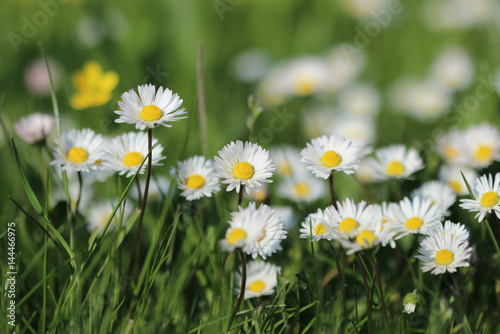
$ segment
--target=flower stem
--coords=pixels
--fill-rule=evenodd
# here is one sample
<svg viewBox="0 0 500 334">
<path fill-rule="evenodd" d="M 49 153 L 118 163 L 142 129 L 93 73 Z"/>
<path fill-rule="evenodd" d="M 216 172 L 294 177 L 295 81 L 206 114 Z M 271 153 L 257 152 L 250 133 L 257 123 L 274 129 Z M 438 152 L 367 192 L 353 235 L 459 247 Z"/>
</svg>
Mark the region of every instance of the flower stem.
<svg viewBox="0 0 500 334">
<path fill-rule="evenodd" d="M 500 249 L 495 237 L 495 236 L 492 230 L 488 220 L 485 220 L 485 223 L 487 227 L 489 233 L 495 247 L 497 253 L 500 258 Z"/>
<path fill-rule="evenodd" d="M 74 250 L 74 228 L 76 223 L 76 219 L 78 215 L 79 206 L 81 198 L 83 185 L 82 175 L 80 171 L 76 174 L 78 175 L 79 188 L 78 192 L 78 196 L 75 207 L 71 215 L 70 236 L 70 248 Z"/>
<path fill-rule="evenodd" d="M 371 334 L 372 332 L 371 311 L 371 306 L 370 293 L 367 281 L 366 275 L 362 261 L 358 252 L 355 253 L 355 254 L 363 279 L 365 292 L 367 303 L 367 308 L 368 328 L 368 333 Z"/>
<path fill-rule="evenodd" d="M 329 178 L 329 186 L 332 203 L 335 209 L 337 209 L 337 204 L 335 192 L 334 187 L 334 172 L 332 171 Z"/>
<path fill-rule="evenodd" d="M 346 300 L 346 296 L 345 285 L 346 287 L 345 279 L 345 275 L 343 266 L 341 266 L 341 262 L 339 258 L 339 256 L 332 242 L 330 241 L 329 241 L 333 252 L 337 267 L 339 276 L 341 277 L 342 286 L 341 290 L 342 294 L 343 311 L 345 315 L 347 312 Z"/>
<path fill-rule="evenodd" d="M 150 152 L 148 158 L 147 173 L 145 185 L 144 194 L 142 198 L 142 203 L 136 235 L 131 261 L 128 269 L 129 275 L 132 273 L 135 263 L 136 258 L 140 260 L 140 244 L 141 240 L 142 230 L 143 221 L 147 205 L 147 201 L 151 176 L 152 162 L 152 151 L 151 153 L 152 145 L 152 130 L 150 127 L 148 130 L 148 152 Z M 137 274 L 137 279 L 139 276 Z"/>
<path fill-rule="evenodd" d="M 240 292 L 237 302 L 234 309 L 231 317 L 229 321 L 228 330 L 231 328 L 231 325 L 239 309 L 245 294 L 246 286 L 246 261 L 244 252 L 240 249 L 240 253 L 242 265 L 242 278 Z"/>
<path fill-rule="evenodd" d="M 241 185 L 240 190 L 238 194 L 238 208 L 241 205 L 243 196 L 244 186 L 245 185 Z"/>
<path fill-rule="evenodd" d="M 386 332 L 390 334 L 390 329 L 388 319 L 386 307 L 384 297 L 382 284 L 378 265 L 377 259 L 375 254 L 373 254 L 374 266 L 375 274 L 379 291 L 380 295 L 381 302 L 383 314 L 384 322 L 384 324 L 386 328 Z"/>
</svg>

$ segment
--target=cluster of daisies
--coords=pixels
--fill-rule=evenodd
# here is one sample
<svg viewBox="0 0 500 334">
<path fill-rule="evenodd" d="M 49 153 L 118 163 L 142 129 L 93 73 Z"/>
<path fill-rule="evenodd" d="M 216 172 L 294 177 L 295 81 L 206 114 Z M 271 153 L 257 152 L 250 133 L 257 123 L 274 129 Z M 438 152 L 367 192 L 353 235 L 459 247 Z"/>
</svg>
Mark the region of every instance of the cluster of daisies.
<svg viewBox="0 0 500 334">
<path fill-rule="evenodd" d="M 236 141 L 224 146 L 212 160 L 199 156 L 190 157 L 171 168 L 171 175 L 176 178 L 182 196 L 190 201 L 212 196 L 225 184 L 227 192 L 235 190 L 241 197 L 245 192 L 252 201 L 245 207 L 240 206 L 232 213 L 224 236 L 219 245 L 227 252 L 240 251 L 252 256 L 253 260 L 247 265 L 245 295 L 249 298 L 273 293 L 280 267 L 265 260 L 281 249 L 281 245 L 294 221 L 292 209 L 261 204 L 268 193 L 267 185 L 276 171 L 278 178 L 278 195 L 295 203 L 314 201 L 325 196 L 327 179 L 333 184 L 333 175 L 337 173 L 354 174 L 358 179 L 366 181 L 402 180 L 410 178 L 425 165 L 416 150 L 402 145 L 393 145 L 375 150 L 373 156 L 365 157 L 370 151 L 367 145 L 340 135 L 313 138 L 300 152 L 292 147 L 279 147 L 268 151 L 255 143 Z M 452 182 L 430 181 L 397 203 L 367 204 L 364 200 L 357 203 L 349 197 L 310 214 L 301 225 L 300 236 L 315 241 L 323 239 L 339 242 L 349 254 L 388 245 L 394 248 L 397 240 L 411 234 L 423 235 L 418 257 L 422 262 L 422 269 L 437 274 L 456 271 L 458 267 L 467 266 L 472 251 L 468 246 L 469 233 L 463 225 L 444 221 L 460 193 Z M 65 131 L 56 142 L 53 164 L 72 175 L 79 174 L 89 178 L 94 174 L 116 172 L 126 177 L 145 172 L 145 158 L 151 152 L 152 167 L 160 165 L 165 158 L 162 146 L 152 136 L 152 130 L 159 125 L 169 127 L 171 122 L 185 117 L 181 98 L 169 90 L 148 85 L 123 93 L 116 122 L 134 124 L 137 129 L 149 131 L 130 132 L 108 139 L 89 129 Z M 460 170 L 466 166 L 482 169 L 498 158 L 498 130 L 485 125 L 466 130 L 472 134 L 459 134 L 454 130 L 438 141 L 438 152 L 443 152 L 443 159 Z M 500 175 L 483 175 L 472 184 L 474 199 L 462 200 L 462 208 L 478 213 L 479 222 L 491 211 L 500 216 Z M 54 122 L 53 118 L 45 115 L 34 115 L 29 119 L 22 119 L 15 127 L 19 135 L 30 143 L 44 142 Z M 102 203 L 102 217 L 92 216 L 93 221 L 104 221 L 110 214 L 114 202 Z M 241 292 L 243 269 L 237 275 L 236 285 Z M 455 181 L 462 186 L 463 181 Z"/>
</svg>

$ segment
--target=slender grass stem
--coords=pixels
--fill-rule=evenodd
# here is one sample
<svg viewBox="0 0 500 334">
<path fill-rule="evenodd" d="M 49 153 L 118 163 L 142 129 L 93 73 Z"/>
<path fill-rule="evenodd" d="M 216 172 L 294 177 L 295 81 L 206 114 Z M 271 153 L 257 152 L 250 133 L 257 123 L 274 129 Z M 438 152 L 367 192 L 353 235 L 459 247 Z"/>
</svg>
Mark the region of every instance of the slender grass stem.
<svg viewBox="0 0 500 334">
<path fill-rule="evenodd" d="M 239 250 L 242 264 L 242 278 L 240 292 L 238 299 L 230 319 L 229 321 L 228 330 L 230 330 L 231 326 L 232 323 L 239 309 L 243 299 L 244 299 L 244 296 L 246 288 L 246 261 L 244 252 L 241 250 Z"/>
<path fill-rule="evenodd" d="M 199 113 L 199 117 L 201 138 L 202 147 L 204 155 L 208 157 L 208 142 L 206 110 L 205 98 L 204 87 L 203 64 L 203 46 L 201 43 L 198 48 L 197 63 L 197 88 L 199 103 L 198 101 Z"/>
<path fill-rule="evenodd" d="M 370 293 L 367 281 L 366 275 L 362 261 L 360 256 L 358 252 L 355 253 L 355 254 L 362 276 L 364 284 L 365 293 L 367 302 L 367 308 L 368 328 L 368 333 L 371 334 L 372 332 L 371 310 L 371 304 Z"/>
<path fill-rule="evenodd" d="M 460 311 L 460 315 L 462 322 L 463 320 L 463 316 L 465 311 L 462 298 L 461 292 L 459 287 L 458 282 L 454 273 L 451 273 L 451 277 L 457 291 L 459 301 Z"/>
<path fill-rule="evenodd" d="M 334 173 L 333 171 L 330 175 L 329 180 L 329 187 L 332 203 L 332 204 L 336 210 L 337 208 L 337 204 L 335 192 L 334 187 Z"/>
<path fill-rule="evenodd" d="M 383 314 L 385 328 L 387 333 L 390 333 L 390 329 L 388 319 L 386 307 L 384 298 L 382 282 L 381 280 L 380 273 L 377 261 L 376 254 L 373 254 L 373 260 L 376 279 L 380 296 Z"/>
</svg>

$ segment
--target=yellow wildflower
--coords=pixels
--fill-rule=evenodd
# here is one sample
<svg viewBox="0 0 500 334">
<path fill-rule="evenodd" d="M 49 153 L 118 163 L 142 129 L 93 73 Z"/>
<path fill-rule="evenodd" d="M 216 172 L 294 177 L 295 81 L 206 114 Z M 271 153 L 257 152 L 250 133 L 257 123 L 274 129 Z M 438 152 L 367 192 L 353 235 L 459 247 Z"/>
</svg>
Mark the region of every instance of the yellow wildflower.
<svg viewBox="0 0 500 334">
<path fill-rule="evenodd" d="M 111 98 L 111 91 L 117 86 L 119 79 L 117 72 L 108 71 L 104 73 L 101 66 L 97 62 L 89 61 L 84 66 L 82 70 L 73 74 L 73 81 L 77 89 L 77 93 L 71 97 L 70 104 L 75 109 L 83 109 L 95 106 L 99 106 L 108 102 Z"/>
</svg>

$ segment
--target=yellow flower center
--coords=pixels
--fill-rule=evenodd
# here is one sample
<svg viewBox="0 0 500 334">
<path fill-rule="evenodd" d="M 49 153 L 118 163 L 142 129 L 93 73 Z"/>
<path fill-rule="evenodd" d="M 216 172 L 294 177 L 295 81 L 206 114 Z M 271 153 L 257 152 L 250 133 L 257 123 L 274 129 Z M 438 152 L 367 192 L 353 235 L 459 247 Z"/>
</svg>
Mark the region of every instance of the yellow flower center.
<svg viewBox="0 0 500 334">
<path fill-rule="evenodd" d="M 475 154 L 476 159 L 481 162 L 486 162 L 490 160 L 493 152 L 492 148 L 488 146 L 482 145 L 477 149 L 477 150 Z"/>
<path fill-rule="evenodd" d="M 454 257 L 453 253 L 449 250 L 448 249 L 444 249 L 439 251 L 436 253 L 436 262 L 440 265 L 445 265 L 449 264 L 453 261 Z"/>
<path fill-rule="evenodd" d="M 256 293 L 261 292 L 265 287 L 266 286 L 264 282 L 260 280 L 258 281 L 253 282 L 248 286 L 249 290 Z"/>
<path fill-rule="evenodd" d="M 444 154 L 445 158 L 450 159 L 456 158 L 458 155 L 458 151 L 454 148 L 450 146 L 449 146 L 445 149 Z"/>
<path fill-rule="evenodd" d="M 364 247 L 372 247 L 374 242 L 376 239 L 377 238 L 375 234 L 371 231 L 367 230 L 363 230 L 356 238 L 356 242 L 360 245 Z"/>
<path fill-rule="evenodd" d="M 455 181 L 449 181 L 448 184 L 454 191 L 456 193 L 460 193 L 461 189 L 462 189 L 460 183 Z"/>
<path fill-rule="evenodd" d="M 331 150 L 329 151 L 328 151 L 323 155 L 321 159 L 321 163 L 325 166 L 331 168 L 338 166 L 341 162 L 342 160 L 340 156 L 335 151 Z"/>
<path fill-rule="evenodd" d="M 296 81 L 295 86 L 296 94 L 300 96 L 303 96 L 308 95 L 312 93 L 314 89 L 314 83 L 312 79 L 308 76 L 303 76 L 299 77 Z"/>
<path fill-rule="evenodd" d="M 491 192 L 486 192 L 481 198 L 480 202 L 481 206 L 486 207 L 491 207 L 497 204 L 499 200 L 499 197 L 497 193 L 490 191 Z"/>
<path fill-rule="evenodd" d="M 162 114 L 161 109 L 156 106 L 152 105 L 147 105 L 141 110 L 140 115 L 141 119 L 145 121 L 151 122 L 159 120 L 162 116 Z"/>
<path fill-rule="evenodd" d="M 315 227 L 314 231 L 316 235 L 323 235 L 326 231 L 326 227 L 320 223 L 321 224 L 319 224 Z"/>
<path fill-rule="evenodd" d="M 403 164 L 398 161 L 392 161 L 388 166 L 386 171 L 389 176 L 394 176 L 401 177 L 403 174 L 405 170 Z"/>
<path fill-rule="evenodd" d="M 228 237 L 228 241 L 230 244 L 234 244 L 246 238 L 247 234 L 246 233 L 243 229 L 237 228 L 235 228 L 230 232 Z"/>
<path fill-rule="evenodd" d="M 88 158 L 88 154 L 87 154 L 86 150 L 80 147 L 73 147 L 69 150 L 68 155 L 68 160 L 75 163 L 81 163 L 85 162 Z"/>
<path fill-rule="evenodd" d="M 290 166 L 286 163 L 284 163 L 284 165 L 283 163 L 279 169 L 280 173 L 287 176 L 291 175 L 291 171 Z"/>
<path fill-rule="evenodd" d="M 258 190 L 260 191 L 255 191 L 254 194 L 255 200 L 259 202 L 263 202 L 267 197 L 266 191 L 262 189 Z"/>
<path fill-rule="evenodd" d="M 200 175 L 195 174 L 190 176 L 189 176 L 186 181 L 187 186 L 194 189 L 198 189 L 203 186 L 205 182 L 205 178 L 204 177 Z"/>
<path fill-rule="evenodd" d="M 250 163 L 243 161 L 245 162 L 240 162 L 236 164 L 233 170 L 233 172 L 236 178 L 241 179 L 248 179 L 252 177 L 254 173 L 254 169 L 251 164 L 248 164 Z"/>
<path fill-rule="evenodd" d="M 309 193 L 309 185 L 308 187 L 307 183 L 297 183 L 295 186 L 295 191 L 300 197 L 304 197 L 308 195 Z"/>
<path fill-rule="evenodd" d="M 343 234 L 349 234 L 355 229 L 359 226 L 356 220 L 352 218 L 346 218 L 340 223 L 339 227 L 339 231 Z"/>
<path fill-rule="evenodd" d="M 405 226 L 409 229 L 417 229 L 423 225 L 423 221 L 421 218 L 417 217 L 412 217 L 407 220 Z"/>
<path fill-rule="evenodd" d="M 130 152 L 126 154 L 123 159 L 124 164 L 128 167 L 132 167 L 140 164 L 143 160 L 143 155 L 138 152 Z"/>
<path fill-rule="evenodd" d="M 103 161 L 104 160 L 96 160 L 94 163 L 100 166 L 101 164 L 102 166 Z"/>
</svg>

